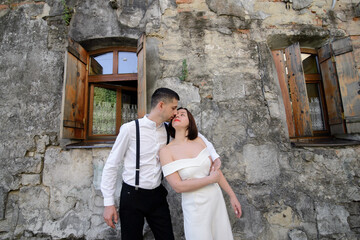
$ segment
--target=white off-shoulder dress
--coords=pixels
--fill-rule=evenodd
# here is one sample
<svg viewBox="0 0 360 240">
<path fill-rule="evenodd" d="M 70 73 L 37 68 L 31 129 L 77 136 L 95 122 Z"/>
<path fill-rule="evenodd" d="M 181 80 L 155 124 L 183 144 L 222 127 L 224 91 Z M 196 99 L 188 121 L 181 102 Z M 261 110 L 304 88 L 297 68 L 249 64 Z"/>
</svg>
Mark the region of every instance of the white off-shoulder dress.
<svg viewBox="0 0 360 240">
<path fill-rule="evenodd" d="M 182 193 L 182 207 L 184 218 L 184 224 L 185 236 L 187 240 L 232 240 L 233 236 L 227 211 L 221 189 L 217 183 L 214 183 L 194 191 Z M 206 147 L 195 158 L 183 159 L 177 160 L 163 166 L 162 169 L 165 177 L 177 171 L 179 174 L 182 180 L 198 178 L 201 178 L 209 175 L 211 164 L 210 155 Z"/>
</svg>

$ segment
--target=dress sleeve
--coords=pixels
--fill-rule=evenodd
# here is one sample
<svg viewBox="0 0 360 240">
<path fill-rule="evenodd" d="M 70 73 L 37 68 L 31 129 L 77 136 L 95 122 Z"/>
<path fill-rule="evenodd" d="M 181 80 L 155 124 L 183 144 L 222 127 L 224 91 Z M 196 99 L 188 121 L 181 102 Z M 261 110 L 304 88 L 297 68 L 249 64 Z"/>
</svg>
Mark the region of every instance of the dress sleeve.
<svg viewBox="0 0 360 240">
<path fill-rule="evenodd" d="M 176 163 L 178 162 L 175 161 L 170 163 L 169 163 L 163 166 L 162 165 L 162 169 L 164 177 L 165 177 L 179 170 L 183 167 Z"/>
<path fill-rule="evenodd" d="M 218 158 L 220 157 L 217 153 L 212 143 L 210 142 L 199 132 L 198 135 L 204 142 L 206 145 L 212 159 L 212 161 L 213 161 Z"/>
</svg>

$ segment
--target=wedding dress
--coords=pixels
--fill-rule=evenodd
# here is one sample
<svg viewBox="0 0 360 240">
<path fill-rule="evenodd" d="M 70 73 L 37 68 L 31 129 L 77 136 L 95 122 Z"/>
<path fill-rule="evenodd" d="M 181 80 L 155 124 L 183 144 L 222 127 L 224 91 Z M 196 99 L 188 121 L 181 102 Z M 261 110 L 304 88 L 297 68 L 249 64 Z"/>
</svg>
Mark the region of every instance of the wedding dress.
<svg viewBox="0 0 360 240">
<path fill-rule="evenodd" d="M 184 218 L 184 222 L 185 238 L 188 240 L 232 240 L 233 237 L 227 211 L 222 192 L 218 184 L 214 183 L 206 186 L 194 191 L 182 193 L 182 207 Z M 178 171 L 179 174 L 182 180 L 198 178 L 201 178 L 209 175 L 211 164 L 210 155 L 206 147 L 195 158 L 181 159 L 162 166 L 164 177 Z"/>
</svg>

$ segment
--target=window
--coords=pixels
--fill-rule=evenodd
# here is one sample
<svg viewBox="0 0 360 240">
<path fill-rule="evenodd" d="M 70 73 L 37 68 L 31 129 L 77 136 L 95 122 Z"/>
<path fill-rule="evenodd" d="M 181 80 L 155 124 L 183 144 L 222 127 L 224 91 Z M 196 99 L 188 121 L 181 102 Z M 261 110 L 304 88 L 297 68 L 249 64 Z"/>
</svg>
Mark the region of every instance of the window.
<svg viewBox="0 0 360 240">
<path fill-rule="evenodd" d="M 324 46 L 319 49 L 310 49 L 300 48 L 299 42 L 294 44 L 285 49 L 277 50 L 272 51 L 273 57 L 278 75 L 280 86 L 285 108 L 289 135 L 291 139 L 341 134 L 360 133 L 360 85 L 358 73 L 355 66 L 351 43 L 351 39 L 345 38 L 333 42 Z"/>
<path fill-rule="evenodd" d="M 61 134 L 62 138 L 66 138 L 88 140 L 114 140 L 122 124 L 142 116 L 146 113 L 145 47 L 145 35 L 138 40 L 138 47 L 116 47 L 87 52 L 81 45 L 75 42 L 70 39 L 65 64 L 63 99 L 63 109 Z"/>
<path fill-rule="evenodd" d="M 112 48 L 93 52 L 89 52 L 89 74 L 88 78 L 89 86 L 89 111 L 88 138 L 104 138 L 117 135 L 121 125 L 137 118 L 137 63 L 136 48 Z"/>
</svg>

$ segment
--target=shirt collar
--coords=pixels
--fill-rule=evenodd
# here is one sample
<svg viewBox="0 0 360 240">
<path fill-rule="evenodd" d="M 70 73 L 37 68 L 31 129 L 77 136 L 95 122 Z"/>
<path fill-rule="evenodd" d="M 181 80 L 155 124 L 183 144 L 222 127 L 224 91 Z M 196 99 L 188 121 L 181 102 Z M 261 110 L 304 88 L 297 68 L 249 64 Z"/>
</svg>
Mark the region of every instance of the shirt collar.
<svg viewBox="0 0 360 240">
<path fill-rule="evenodd" d="M 148 126 L 152 127 L 156 127 L 156 122 L 153 121 L 148 118 L 148 114 L 147 114 L 142 118 L 144 119 L 144 123 Z M 163 127 L 164 123 L 162 123 L 156 128 L 160 128 Z"/>
</svg>

